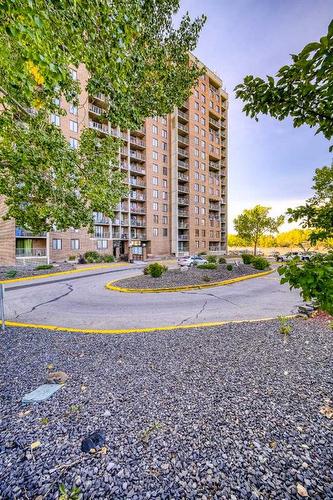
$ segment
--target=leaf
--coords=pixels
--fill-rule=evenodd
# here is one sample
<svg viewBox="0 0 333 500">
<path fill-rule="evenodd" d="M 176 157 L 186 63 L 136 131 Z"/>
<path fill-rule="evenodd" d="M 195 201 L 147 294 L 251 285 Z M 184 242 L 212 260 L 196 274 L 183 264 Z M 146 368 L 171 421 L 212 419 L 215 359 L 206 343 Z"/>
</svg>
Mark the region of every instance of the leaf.
<svg viewBox="0 0 333 500">
<path fill-rule="evenodd" d="M 54 367 L 55 366 L 51 363 L 50 362 L 47 366 L 48 371 L 49 370 L 52 370 Z"/>
<path fill-rule="evenodd" d="M 270 442 L 269 445 L 270 448 L 275 449 L 277 446 L 277 442 L 273 440 L 273 441 Z"/>
<path fill-rule="evenodd" d="M 30 408 L 29 410 L 21 411 L 20 411 L 18 415 L 19 417 L 23 417 L 28 415 L 30 414 L 32 410 Z"/>
<path fill-rule="evenodd" d="M 298 495 L 302 496 L 303 497 L 308 497 L 308 493 L 306 489 L 302 484 L 298 483 L 297 484 L 297 491 Z"/>
<path fill-rule="evenodd" d="M 41 442 L 40 441 L 36 441 L 32 443 L 31 443 L 30 447 L 32 451 L 33 450 L 39 448 L 41 446 Z"/>
<path fill-rule="evenodd" d="M 320 408 L 320 413 L 329 419 L 332 419 L 333 417 L 333 407 L 327 405 Z"/>
</svg>

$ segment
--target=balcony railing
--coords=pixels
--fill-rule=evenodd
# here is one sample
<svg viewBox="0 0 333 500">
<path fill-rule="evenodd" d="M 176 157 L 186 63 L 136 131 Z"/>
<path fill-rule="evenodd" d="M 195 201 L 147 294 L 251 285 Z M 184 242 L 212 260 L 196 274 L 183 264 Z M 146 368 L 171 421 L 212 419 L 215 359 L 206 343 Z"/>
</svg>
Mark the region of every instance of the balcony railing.
<svg viewBox="0 0 333 500">
<path fill-rule="evenodd" d="M 178 235 L 178 239 L 181 240 L 185 241 L 189 240 L 189 236 L 187 235 Z"/>
<path fill-rule="evenodd" d="M 178 197 L 178 204 L 184 205 L 188 205 L 189 203 L 189 198 L 187 197 Z"/>
<path fill-rule="evenodd" d="M 131 226 L 136 227 L 145 227 L 146 225 L 146 221 L 144 220 L 140 221 L 136 220 L 131 220 Z"/>
<path fill-rule="evenodd" d="M 182 118 L 187 121 L 188 121 L 189 117 L 188 113 L 183 112 L 179 110 L 178 111 L 178 116 Z"/>
<path fill-rule="evenodd" d="M 220 169 L 220 163 L 218 162 L 209 161 L 209 168 L 215 169 L 218 170 Z"/>
<path fill-rule="evenodd" d="M 145 208 L 135 207 L 131 206 L 130 209 L 132 213 L 139 213 L 143 214 L 147 211 L 146 210 Z"/>
<path fill-rule="evenodd" d="M 189 224 L 188 223 L 184 223 L 180 222 L 178 224 L 178 229 L 187 229 L 189 228 Z"/>
<path fill-rule="evenodd" d="M 144 187 L 146 186 L 145 182 L 140 179 L 130 178 L 130 184 L 136 186 Z"/>
<path fill-rule="evenodd" d="M 220 121 L 213 118 L 214 117 L 209 117 L 209 123 L 217 128 L 220 128 Z"/>
<path fill-rule="evenodd" d="M 94 236 L 95 238 L 108 239 L 110 238 L 110 231 L 98 231 L 95 227 Z"/>
<path fill-rule="evenodd" d="M 110 219 L 102 215 L 94 215 L 93 219 L 95 224 L 108 224 Z"/>
<path fill-rule="evenodd" d="M 189 139 L 187 137 L 180 135 L 178 135 L 178 142 L 184 143 L 185 144 L 189 144 Z"/>
<path fill-rule="evenodd" d="M 178 128 L 184 131 L 184 132 L 188 133 L 189 129 L 188 126 L 179 122 L 178 123 Z"/>
<path fill-rule="evenodd" d="M 134 158 L 145 161 L 145 156 L 141 153 L 137 151 L 130 150 L 130 157 Z"/>
<path fill-rule="evenodd" d="M 188 193 L 189 191 L 188 187 L 182 185 L 178 185 L 178 190 L 179 192 Z"/>
<path fill-rule="evenodd" d="M 145 168 L 144 168 L 139 165 L 132 163 L 130 165 L 130 170 L 137 173 L 144 175 L 146 174 L 146 172 Z"/>
<path fill-rule="evenodd" d="M 109 130 L 108 125 L 103 124 L 93 121 L 89 121 L 89 128 L 91 128 L 100 132 L 107 134 L 109 134 Z"/>
<path fill-rule="evenodd" d="M 106 97 L 105 95 L 101 93 L 98 93 L 93 96 L 94 98 L 104 102 L 106 101 Z"/>
<path fill-rule="evenodd" d="M 212 210 L 219 211 L 219 205 L 217 204 L 209 204 L 209 210 Z"/>
<path fill-rule="evenodd" d="M 89 111 L 97 115 L 102 115 L 104 110 L 101 108 L 95 105 L 90 103 L 89 106 Z"/>
<path fill-rule="evenodd" d="M 143 147 L 146 147 L 146 145 L 145 141 L 136 137 L 130 136 L 130 143 L 133 144 Z"/>
<path fill-rule="evenodd" d="M 15 233 L 16 237 L 20 237 L 39 238 L 46 238 L 47 236 L 47 232 L 35 233 L 33 233 L 24 229 L 17 227 L 16 226 Z"/>
<path fill-rule="evenodd" d="M 188 175 L 184 174 L 180 172 L 178 172 L 178 179 L 184 181 L 186 181 L 186 183 L 189 179 Z"/>
<path fill-rule="evenodd" d="M 145 199 L 146 199 L 144 195 L 131 192 L 130 194 L 130 198 L 134 200 L 141 201 L 145 201 Z"/>
<path fill-rule="evenodd" d="M 188 157 L 188 153 L 187 150 L 180 148 L 178 148 L 178 154 L 184 157 Z"/>
<path fill-rule="evenodd" d="M 36 248 L 28 249 L 20 248 L 16 248 L 16 257 L 45 257 L 46 255 L 46 248 Z"/>
<path fill-rule="evenodd" d="M 131 234 L 131 239 L 137 240 L 141 240 L 145 241 L 147 239 L 146 234 L 147 233 L 141 232 L 136 234 L 134 233 Z"/>
<path fill-rule="evenodd" d="M 178 212 L 178 216 L 183 217 L 188 217 L 189 215 L 189 214 L 188 210 L 183 209 L 179 209 Z"/>
</svg>

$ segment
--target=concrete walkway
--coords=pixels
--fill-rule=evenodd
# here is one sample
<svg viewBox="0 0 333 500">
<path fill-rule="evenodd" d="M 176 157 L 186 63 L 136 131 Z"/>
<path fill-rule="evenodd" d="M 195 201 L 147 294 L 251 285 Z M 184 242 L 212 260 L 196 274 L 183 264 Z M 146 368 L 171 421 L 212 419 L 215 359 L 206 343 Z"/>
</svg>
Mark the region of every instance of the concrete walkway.
<svg viewBox="0 0 333 500">
<path fill-rule="evenodd" d="M 102 271 L 96 275 L 74 276 L 42 280 L 34 283 L 17 283 L 7 287 L 5 297 L 5 314 L 7 320 L 24 323 L 86 329 L 128 329 L 183 325 L 230 320 L 258 319 L 293 314 L 296 310 L 296 305 L 302 303 L 297 291 L 290 292 L 288 286 L 281 286 L 276 272 L 271 275 L 217 288 L 173 293 L 147 294 L 124 294 L 107 290 L 105 286 L 108 281 L 142 273 L 142 269 L 125 267 L 121 269 L 114 269 L 106 274 Z"/>
</svg>

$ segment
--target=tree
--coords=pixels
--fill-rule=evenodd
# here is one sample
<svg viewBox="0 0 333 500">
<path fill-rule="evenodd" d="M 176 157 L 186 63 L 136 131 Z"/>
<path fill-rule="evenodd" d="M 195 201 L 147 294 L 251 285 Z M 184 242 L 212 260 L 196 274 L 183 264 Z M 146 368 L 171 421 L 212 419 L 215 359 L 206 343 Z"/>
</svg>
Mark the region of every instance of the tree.
<svg viewBox="0 0 333 500">
<path fill-rule="evenodd" d="M 247 242 L 242 238 L 237 235 L 233 234 L 229 234 L 228 237 L 228 246 L 231 247 L 245 247 L 247 246 Z"/>
<path fill-rule="evenodd" d="M 310 234 L 310 230 L 300 229 L 296 228 L 289 231 L 283 232 L 277 235 L 276 240 L 276 245 L 283 247 L 300 247 L 304 249 L 304 245 L 305 246 Z"/>
<path fill-rule="evenodd" d="M 281 67 L 277 72 L 276 77 L 268 76 L 266 81 L 261 78 L 249 75 L 244 78 L 243 82 L 235 87 L 236 97 L 242 99 L 245 103 L 243 110 L 247 115 L 258 120 L 258 113 L 267 114 L 281 121 L 289 116 L 293 118 L 294 127 L 298 127 L 304 124 L 317 128 L 316 133 L 322 133 L 329 141 L 333 135 L 333 19 L 329 25 L 327 35 L 322 37 L 319 42 L 313 42 L 306 45 L 300 53 L 292 55 L 292 64 Z"/>
<path fill-rule="evenodd" d="M 238 235 L 246 241 L 254 246 L 254 255 L 256 255 L 259 240 L 265 233 L 273 234 L 277 232 L 279 227 L 284 221 L 284 216 L 278 216 L 277 218 L 269 217 L 270 207 L 264 207 L 260 205 L 256 205 L 253 209 L 245 209 L 239 216 L 234 219 L 234 226 Z"/>
<path fill-rule="evenodd" d="M 289 221 L 300 221 L 303 228 L 311 229 L 309 236 L 311 243 L 315 245 L 318 241 L 322 241 L 333 237 L 333 165 L 330 167 L 317 168 L 315 172 L 313 189 L 315 192 L 314 196 L 305 201 L 305 205 L 292 209 L 288 209 Z"/>
<path fill-rule="evenodd" d="M 185 101 L 202 70 L 194 58 L 190 61 L 189 52 L 195 48 L 205 17 L 191 21 L 187 13 L 182 19 L 178 29 L 173 28 L 172 20 L 179 7 L 179 0 L 93 0 L 89 1 L 61 0 L 52 3 L 41 0 L 3 0 L 0 12 L 0 105 L 1 109 L 0 178 L 0 195 L 5 195 L 8 208 L 7 217 L 15 217 L 20 225 L 37 232 L 55 226 L 63 230 L 74 225 L 79 228 L 92 221 L 93 211 L 101 211 L 110 216 L 115 205 L 127 189 L 120 174 L 114 171 L 117 164 L 117 144 L 109 137 L 103 138 L 91 131 L 83 132 L 78 150 L 71 150 L 60 130 L 47 122 L 50 113 L 64 114 L 56 102 L 61 97 L 78 106 L 80 91 L 85 90 L 91 95 L 104 94 L 108 101 L 102 118 L 123 129 L 138 128 L 146 117 L 167 114 Z M 80 88 L 80 83 L 72 78 L 70 68 L 76 68 L 85 65 L 89 75 L 85 89 Z"/>
</svg>

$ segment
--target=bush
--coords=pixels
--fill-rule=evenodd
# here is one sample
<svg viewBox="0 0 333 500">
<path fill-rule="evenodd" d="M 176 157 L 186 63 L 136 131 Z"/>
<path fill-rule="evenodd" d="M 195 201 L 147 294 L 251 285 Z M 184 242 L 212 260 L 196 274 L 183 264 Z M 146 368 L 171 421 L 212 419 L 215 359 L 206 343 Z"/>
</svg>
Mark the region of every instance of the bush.
<svg viewBox="0 0 333 500">
<path fill-rule="evenodd" d="M 221 264 L 225 264 L 226 263 L 226 259 L 224 257 L 220 257 L 219 259 L 219 263 Z"/>
<path fill-rule="evenodd" d="M 167 266 L 160 264 L 156 262 L 148 265 L 144 268 L 144 272 L 143 270 L 144 275 L 149 275 L 154 278 L 160 277 L 164 273 L 168 270 Z"/>
<path fill-rule="evenodd" d="M 5 278 L 15 278 L 17 274 L 17 270 L 13 269 L 11 269 L 5 272 Z"/>
<path fill-rule="evenodd" d="M 204 251 L 200 252 L 197 254 L 200 256 L 206 255 L 206 252 Z"/>
<path fill-rule="evenodd" d="M 269 267 L 269 263 L 267 259 L 263 257 L 259 257 L 253 257 L 252 262 L 253 267 L 258 270 L 264 270 L 268 268 Z"/>
<path fill-rule="evenodd" d="M 300 289 L 303 299 L 307 301 L 312 300 L 317 302 L 321 310 L 333 315 L 333 253 L 332 251 L 325 255 L 316 255 L 307 261 L 303 261 L 293 260 L 279 267 L 278 272 L 281 276 L 285 276 L 281 280 L 281 284 L 289 282 L 290 288 Z"/>
<path fill-rule="evenodd" d="M 97 251 L 88 251 L 84 254 L 84 258 L 87 263 L 97 263 L 102 261 L 102 257 L 100 255 Z"/>
<path fill-rule="evenodd" d="M 116 262 L 115 261 L 115 259 L 113 255 L 109 254 L 104 254 L 102 258 L 103 262 L 108 263 Z"/>
<path fill-rule="evenodd" d="M 215 263 L 217 262 L 217 258 L 215 256 L 211 255 L 210 254 L 207 258 L 208 263 Z"/>
<path fill-rule="evenodd" d="M 226 268 L 227 268 L 228 271 L 232 271 L 233 269 L 233 265 L 231 264 L 227 264 Z"/>
<path fill-rule="evenodd" d="M 241 258 L 242 258 L 244 264 L 251 264 L 253 261 L 255 257 L 254 255 L 250 254 L 243 254 L 245 253 L 241 254 Z"/>
<path fill-rule="evenodd" d="M 72 261 L 76 260 L 76 256 L 74 255 L 72 255 L 68 257 L 68 261 Z"/>
<path fill-rule="evenodd" d="M 42 264 L 44 265 L 39 265 L 33 270 L 45 270 L 52 269 L 54 266 L 51 264 Z"/>
<path fill-rule="evenodd" d="M 215 270 L 217 269 L 217 264 L 212 262 L 209 262 L 205 264 L 200 264 L 196 266 L 198 269 L 202 269 Z"/>
</svg>

